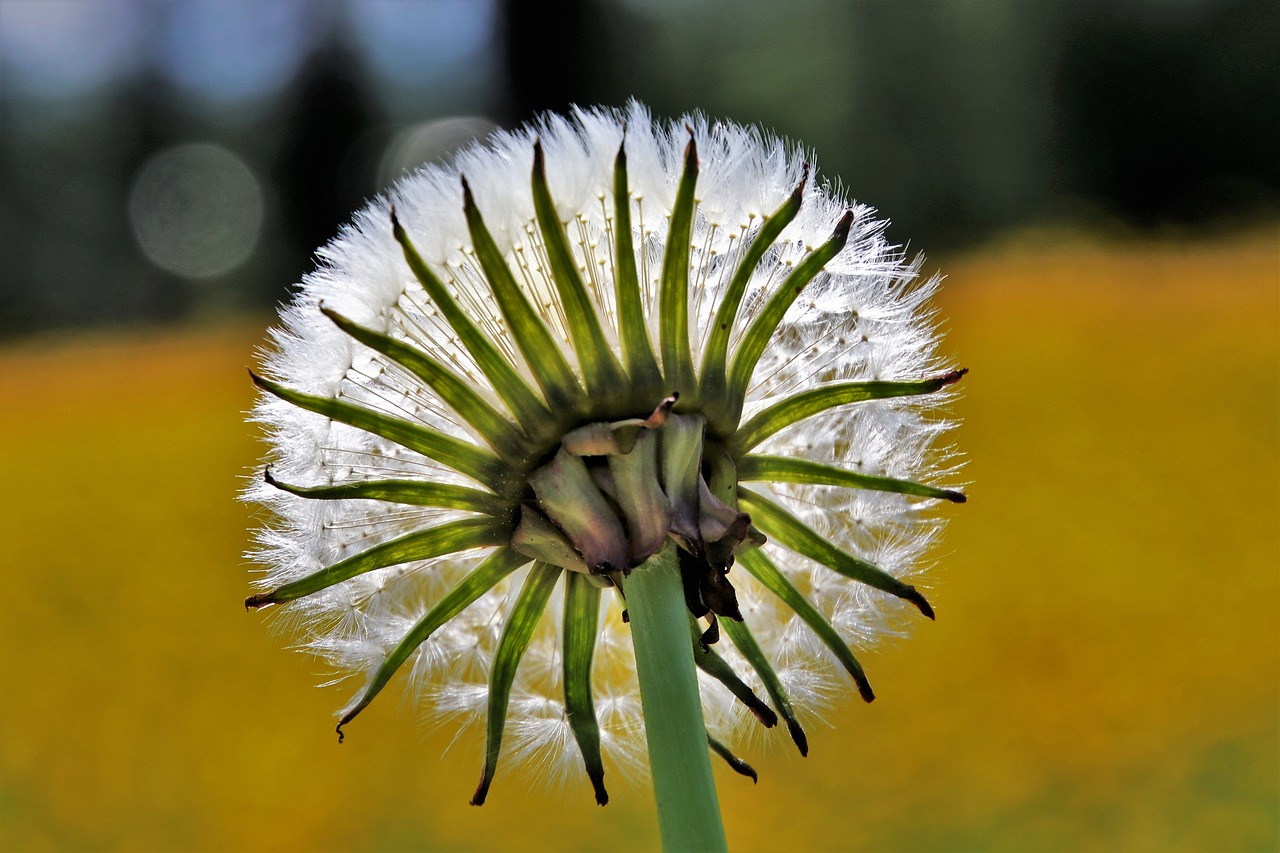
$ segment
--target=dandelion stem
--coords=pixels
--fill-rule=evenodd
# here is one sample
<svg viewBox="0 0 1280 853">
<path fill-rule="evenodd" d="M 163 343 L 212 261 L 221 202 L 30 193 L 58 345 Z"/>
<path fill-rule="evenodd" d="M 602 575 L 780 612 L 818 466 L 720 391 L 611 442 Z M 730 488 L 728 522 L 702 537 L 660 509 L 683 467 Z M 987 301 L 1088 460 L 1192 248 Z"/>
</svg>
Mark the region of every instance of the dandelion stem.
<svg viewBox="0 0 1280 853">
<path fill-rule="evenodd" d="M 665 851 L 722 851 L 727 850 L 712 772 L 690 638 L 687 611 L 675 547 L 669 540 L 661 550 L 629 575 L 626 591 L 662 843 Z"/>
</svg>

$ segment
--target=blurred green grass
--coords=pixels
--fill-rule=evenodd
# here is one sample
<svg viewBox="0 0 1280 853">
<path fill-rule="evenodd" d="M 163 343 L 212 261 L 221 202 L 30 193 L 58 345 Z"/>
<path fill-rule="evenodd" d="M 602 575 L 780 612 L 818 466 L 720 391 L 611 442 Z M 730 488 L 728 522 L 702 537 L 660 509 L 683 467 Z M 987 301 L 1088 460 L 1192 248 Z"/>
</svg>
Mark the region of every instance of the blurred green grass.
<svg viewBox="0 0 1280 853">
<path fill-rule="evenodd" d="M 972 501 L 942 510 L 952 519 L 931 594 L 940 619 L 865 661 L 880 698 L 870 707 L 850 702 L 812 731 L 808 760 L 780 747 L 747 755 L 762 775 L 757 787 L 725 773 L 719 783 L 733 850 L 1273 850 L 1280 846 L 1280 498 L 1280 243 L 1275 229 L 1210 243 L 1094 241 L 1054 234 L 1026 235 L 946 263 L 948 346 L 971 371 L 957 406 Z M 1 503 L 7 537 L 0 564 L 8 605 L 0 624 L 6 691 L 0 710 L 0 844 L 4 849 L 289 850 L 651 850 L 658 844 L 648 791 L 619 785 L 608 808 L 595 808 L 586 789 L 546 793 L 534 781 L 504 773 L 484 809 L 466 805 L 480 760 L 446 733 L 425 731 L 406 701 L 381 701 L 342 748 L 335 743 L 331 715 L 346 695 L 312 688 L 324 675 L 239 605 L 248 588 L 243 552 L 253 512 L 234 498 L 261 451 L 241 416 L 253 397 L 244 372 L 266 320 L 96 338 L 43 338 L 0 349 L 0 445 L 9 474 Z"/>
</svg>

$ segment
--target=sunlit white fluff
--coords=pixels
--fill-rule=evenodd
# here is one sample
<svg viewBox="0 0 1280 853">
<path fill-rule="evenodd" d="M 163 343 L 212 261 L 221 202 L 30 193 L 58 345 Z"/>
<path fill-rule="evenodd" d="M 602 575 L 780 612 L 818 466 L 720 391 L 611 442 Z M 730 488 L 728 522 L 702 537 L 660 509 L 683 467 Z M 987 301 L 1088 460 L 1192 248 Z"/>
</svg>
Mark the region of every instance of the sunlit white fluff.
<svg viewBox="0 0 1280 853">
<path fill-rule="evenodd" d="M 722 292 L 750 236 L 805 175 L 806 152 L 757 130 L 690 116 L 660 124 L 635 103 L 622 112 L 582 111 L 492 138 L 459 154 L 451 164 L 412 174 L 362 211 L 321 254 L 321 269 L 306 277 L 264 356 L 264 374 L 305 392 L 340 397 L 478 442 L 476 435 L 435 394 L 398 366 L 354 341 L 316 310 L 321 303 L 367 327 L 404 339 L 456 369 L 500 411 L 503 404 L 406 265 L 388 222 L 391 204 L 416 247 L 510 360 L 530 376 L 516 345 L 508 338 L 469 245 L 459 178 L 464 173 L 488 225 L 572 363 L 576 365 L 554 286 L 539 267 L 543 253 L 528 181 L 534 135 L 545 149 L 549 187 L 607 331 L 616 345 L 612 253 L 612 168 L 625 131 L 634 239 L 651 336 L 657 342 L 657 285 L 670 212 L 690 131 L 697 140 L 700 165 L 690 273 L 690 321 L 695 365 Z M 870 209 L 850 203 L 819 183 L 810 169 L 802 208 L 751 278 L 739 316 L 752 317 L 773 285 L 811 249 L 825 242 L 845 209 L 856 214 L 850 240 L 793 305 L 755 371 L 743 418 L 788 394 L 830 380 L 910 379 L 946 370 L 928 304 L 937 282 L 917 280 L 917 269 L 886 243 Z M 277 609 L 305 646 L 361 685 L 410 627 L 486 553 L 481 551 L 374 571 Z M 872 402 L 834 410 L 773 435 L 758 451 L 838 463 L 857 471 L 935 483 L 951 474 L 934 444 L 949 424 L 930 409 L 946 394 Z M 309 501 L 257 482 L 245 496 L 272 509 L 279 521 L 258 533 L 263 588 L 293 580 L 378 543 L 461 514 L 371 501 Z M 269 463 L 280 480 L 316 486 L 390 477 L 468 482 L 453 470 L 375 436 L 264 395 L 252 413 L 269 430 Z M 770 493 L 829 540 L 899 576 L 915 576 L 941 524 L 928 501 L 887 493 L 779 484 Z M 431 715 L 482 729 L 488 670 L 509 606 L 527 573 L 522 569 L 482 597 L 422 645 L 398 678 Z M 503 752 L 552 779 L 583 773 L 563 707 L 559 657 L 559 589 L 522 663 L 512 697 Z M 744 571 L 732 573 L 744 615 L 802 716 L 812 719 L 851 682 L 805 625 Z M 645 766 L 643 726 L 629 635 L 617 597 L 604 596 L 593 679 L 605 761 L 624 775 Z M 899 630 L 900 603 L 769 544 L 775 561 L 856 649 Z M 708 729 L 727 744 L 758 728 L 752 718 L 719 684 L 700 674 Z M 725 640 L 715 647 L 759 693 L 757 676 Z"/>
</svg>

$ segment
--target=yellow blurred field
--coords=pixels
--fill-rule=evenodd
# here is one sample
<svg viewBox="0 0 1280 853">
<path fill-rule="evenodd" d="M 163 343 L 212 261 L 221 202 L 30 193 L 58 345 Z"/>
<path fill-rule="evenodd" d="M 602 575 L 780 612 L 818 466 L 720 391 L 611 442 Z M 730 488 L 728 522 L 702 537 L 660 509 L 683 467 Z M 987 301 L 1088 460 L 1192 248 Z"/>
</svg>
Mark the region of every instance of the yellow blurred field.
<svg viewBox="0 0 1280 853">
<path fill-rule="evenodd" d="M 958 408 L 972 501 L 943 510 L 952 520 L 931 594 L 939 620 L 866 660 L 879 700 L 844 706 L 827 727 L 813 725 L 808 760 L 782 748 L 746 756 L 762 774 L 758 785 L 722 773 L 720 791 L 731 848 L 743 851 L 794 849 L 895 851 L 1276 850 L 1280 841 L 1280 233 L 1273 230 L 1212 242 L 1109 243 L 1033 234 L 946 263 L 948 346 L 970 370 Z M 422 728 L 406 701 L 380 700 L 339 748 L 330 717 L 346 695 L 314 689 L 320 672 L 239 605 L 248 588 L 242 552 L 252 512 L 233 498 L 260 451 L 240 417 L 253 395 L 244 371 L 267 320 L 231 326 L 29 341 L 0 351 L 0 434 L 8 485 L 0 499 L 5 535 L 0 571 L 9 604 L 0 625 L 6 692 L 0 708 L 0 850 L 654 850 L 658 840 L 647 790 L 618 785 L 608 808 L 594 807 L 588 789 L 547 793 L 522 776 L 502 773 L 485 808 L 466 805 L 481 764 L 475 750 Z"/>
</svg>

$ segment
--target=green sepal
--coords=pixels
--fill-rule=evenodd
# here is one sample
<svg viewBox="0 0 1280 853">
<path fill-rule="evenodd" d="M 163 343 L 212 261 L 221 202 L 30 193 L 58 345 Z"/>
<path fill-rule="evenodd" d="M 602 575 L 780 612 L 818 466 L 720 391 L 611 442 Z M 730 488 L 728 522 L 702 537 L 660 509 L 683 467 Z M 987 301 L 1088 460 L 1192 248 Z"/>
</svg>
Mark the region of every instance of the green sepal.
<svg viewBox="0 0 1280 853">
<path fill-rule="evenodd" d="M 807 737 L 796 716 L 792 705 L 779 678 L 768 659 L 745 623 L 731 620 L 722 620 L 723 627 L 733 644 L 756 672 L 778 713 L 786 723 L 790 735 L 802 756 L 807 756 L 808 748 Z"/>
<path fill-rule="evenodd" d="M 707 738 L 710 749 L 728 764 L 733 771 L 751 779 L 754 783 L 758 783 L 758 774 L 750 765 L 738 758 L 723 744 L 707 733 Z"/>
<path fill-rule="evenodd" d="M 548 187 L 543 150 L 539 139 L 534 145 L 534 161 L 532 179 L 532 192 L 536 216 L 546 249 L 548 263 L 561 303 L 588 395 L 594 399 L 612 397 L 619 389 L 627 386 L 626 377 L 603 331 L 593 303 L 588 294 Z"/>
<path fill-rule="evenodd" d="M 308 394 L 290 389 L 250 372 L 251 378 L 258 387 L 294 405 L 380 436 L 421 454 L 470 477 L 496 492 L 502 492 L 508 485 L 509 467 L 492 452 L 409 420 L 390 416 L 363 406 L 331 398 Z"/>
<path fill-rule="evenodd" d="M 509 612 L 491 665 L 487 709 L 486 755 L 481 779 L 469 804 L 482 805 L 485 801 L 497 767 L 511 691 L 520 661 L 526 650 L 562 570 L 541 562 L 535 562 L 514 604 Z"/>
<path fill-rule="evenodd" d="M 727 349 L 740 304 L 752 274 L 767 251 L 776 241 L 785 227 L 793 221 L 801 206 L 804 188 L 808 178 L 809 164 L 805 162 L 803 175 L 797 187 L 774 213 L 765 220 L 745 251 L 717 309 L 704 349 L 700 379 L 703 405 L 724 404 L 727 382 Z"/>
<path fill-rule="evenodd" d="M 694 662 L 698 668 L 721 683 L 736 698 L 745 705 L 766 728 L 771 728 L 777 724 L 777 715 L 767 704 L 760 699 L 723 658 L 703 642 L 697 622 L 690 616 L 690 627 L 693 643 Z M 726 626 L 734 620 L 725 619 Z"/>
<path fill-rule="evenodd" d="M 864 401 L 926 394 L 934 392 L 959 380 L 968 370 L 962 369 L 924 380 L 906 381 L 837 382 L 810 389 L 787 397 L 759 412 L 735 432 L 728 442 L 729 450 L 736 455 L 743 454 L 779 431 L 804 419 L 836 407 Z"/>
<path fill-rule="evenodd" d="M 561 442 L 567 451 L 577 456 L 609 456 L 624 455 L 630 453 L 642 431 L 648 428 L 645 420 L 636 418 L 613 422 L 603 421 L 590 423 L 569 432 L 562 437 Z"/>
<path fill-rule="evenodd" d="M 264 480 L 270 485 L 297 496 L 310 499 L 331 500 L 363 499 L 474 512 L 495 516 L 506 516 L 509 511 L 504 501 L 491 493 L 455 484 L 418 480 L 371 480 L 339 485 L 306 487 L 284 483 L 275 479 L 269 468 L 264 471 Z"/>
<path fill-rule="evenodd" d="M 679 395 L 675 392 L 662 400 L 647 418 L 631 418 L 610 422 L 606 421 L 590 423 L 566 433 L 561 440 L 565 450 L 578 456 L 607 456 L 624 455 L 630 453 L 641 433 L 646 430 L 659 429 L 664 426 Z"/>
<path fill-rule="evenodd" d="M 853 212 L 848 210 L 839 221 L 830 239 L 801 260 L 772 295 L 747 329 L 733 357 L 729 373 L 726 403 L 715 408 L 711 419 L 715 435 L 728 435 L 734 432 L 739 421 L 749 383 L 759 359 L 787 311 L 801 292 L 841 250 L 847 241 L 853 220 Z"/>
<path fill-rule="evenodd" d="M 392 206 L 391 215 L 394 237 L 401 246 L 407 264 L 430 298 L 486 377 L 525 431 L 531 436 L 539 436 L 554 423 L 550 410 L 508 360 L 460 307 L 450 294 L 442 281 L 434 274 L 416 250 L 399 221 Z"/>
<path fill-rule="evenodd" d="M 777 543 L 851 579 L 888 593 L 909 602 L 918 608 L 922 614 L 931 619 L 935 618 L 933 610 L 923 595 L 914 588 L 866 561 L 853 556 L 833 545 L 781 506 L 746 488 L 739 489 L 739 501 L 751 512 L 754 523 Z"/>
<path fill-rule="evenodd" d="M 629 567 L 627 543 L 622 524 L 608 500 L 595 483 L 582 459 L 568 452 L 562 447 L 551 461 L 529 476 L 529 484 L 537 498 L 538 508 L 570 539 L 592 573 L 605 574 Z"/>
<path fill-rule="evenodd" d="M 699 516 L 699 483 L 704 443 L 705 421 L 702 415 L 671 415 L 661 435 L 661 468 L 663 489 L 671 504 L 671 531 L 689 543 L 685 550 L 694 550 L 694 544 L 700 543 Z"/>
<path fill-rule="evenodd" d="M 658 551 L 666 539 L 671 519 L 671 504 L 660 485 L 658 473 L 658 454 L 659 436 L 653 431 L 645 430 L 637 439 L 630 452 L 624 455 L 608 456 L 608 469 L 613 479 L 615 497 L 621 511 L 627 532 L 630 566 L 638 565 Z"/>
<path fill-rule="evenodd" d="M 465 214 L 475 254 L 486 276 L 493 296 L 507 324 L 508 330 L 519 348 L 553 412 L 560 414 L 576 412 L 583 401 L 582 389 L 556 341 L 520 286 L 487 228 L 465 177 L 462 181 Z"/>
<path fill-rule="evenodd" d="M 476 393 L 473 387 L 438 361 L 415 347 L 359 325 L 322 305 L 320 310 L 351 337 L 391 359 L 420 379 L 466 422 L 502 457 L 520 465 L 529 453 L 528 438 L 513 424 Z"/>
<path fill-rule="evenodd" d="M 509 536 L 508 526 L 491 518 L 478 516 L 460 519 L 408 534 L 374 546 L 319 571 L 266 592 L 255 594 L 245 600 L 246 609 L 291 601 L 310 595 L 367 572 L 409 562 L 434 558 L 474 548 L 504 544 Z"/>
<path fill-rule="evenodd" d="M 342 729 L 370 704 L 412 654 L 441 627 L 460 613 L 515 570 L 529 563 L 530 559 L 507 548 L 500 548 L 487 557 L 461 580 L 417 622 L 389 653 L 355 703 L 344 712 L 337 727 L 340 743 L 344 737 Z"/>
<path fill-rule="evenodd" d="M 853 679 L 864 701 L 871 702 L 875 697 L 865 673 L 849 648 L 832 625 L 790 582 L 762 550 L 757 549 L 742 554 L 738 561 L 747 571 L 795 612 L 823 642 Z"/>
<path fill-rule="evenodd" d="M 962 492 L 930 486 L 916 482 L 849 471 L 839 467 L 805 459 L 764 455 L 746 455 L 737 460 L 738 476 L 741 481 L 762 481 L 834 486 L 896 493 L 928 498 L 941 499 L 959 503 L 965 503 L 968 497 Z"/>
<path fill-rule="evenodd" d="M 698 482 L 699 488 L 699 533 L 707 562 L 714 566 L 726 568 L 732 565 L 733 555 L 748 536 L 751 528 L 751 518 L 735 507 L 720 500 L 710 489 L 705 480 L 700 478 Z"/>
<path fill-rule="evenodd" d="M 736 553 L 741 549 L 756 547 L 763 543 L 763 537 L 755 540 L 749 517 L 739 511 L 737 496 L 738 479 L 735 462 L 728 452 L 717 442 L 704 443 L 703 464 L 704 479 L 700 484 L 702 506 L 701 510 L 700 527 L 708 560 L 714 565 L 730 566 Z M 720 513 L 720 529 L 713 529 L 708 522 L 718 509 Z"/>
<path fill-rule="evenodd" d="M 690 130 L 690 139 L 685 152 L 685 162 L 673 205 L 665 248 L 659 294 L 660 340 L 663 373 L 667 386 L 687 396 L 685 404 L 696 403 L 697 397 L 689 332 L 689 308 L 688 291 L 692 228 L 695 202 L 694 191 L 698 173 L 698 161 L 695 141 Z"/>
<path fill-rule="evenodd" d="M 577 573 L 590 573 L 587 565 L 573 544 L 558 527 L 550 521 L 530 502 L 525 502 L 520 508 L 519 520 L 511 536 L 510 542 L 513 549 L 531 559 L 536 559 Z"/>
<path fill-rule="evenodd" d="M 620 147 L 615 161 L 614 180 L 614 279 L 619 338 L 626 369 L 630 378 L 634 404 L 657 396 L 662 386 L 662 378 L 655 356 L 640 297 L 640 283 L 636 265 L 634 239 L 631 225 L 630 208 L 631 204 L 624 142 Z"/>
<path fill-rule="evenodd" d="M 734 458 L 718 443 L 711 442 L 704 445 L 703 464 L 707 488 L 718 499 L 731 507 L 737 507 L 737 486 L 740 479 Z"/>
<path fill-rule="evenodd" d="M 601 752 L 599 726 L 595 711 L 591 682 L 593 656 L 596 643 L 599 613 L 600 589 L 585 575 L 571 572 L 566 574 L 563 631 L 563 678 L 566 715 L 583 757 L 587 775 L 593 787 L 597 804 L 606 805 L 609 799 L 603 780 L 604 774 Z"/>
</svg>

